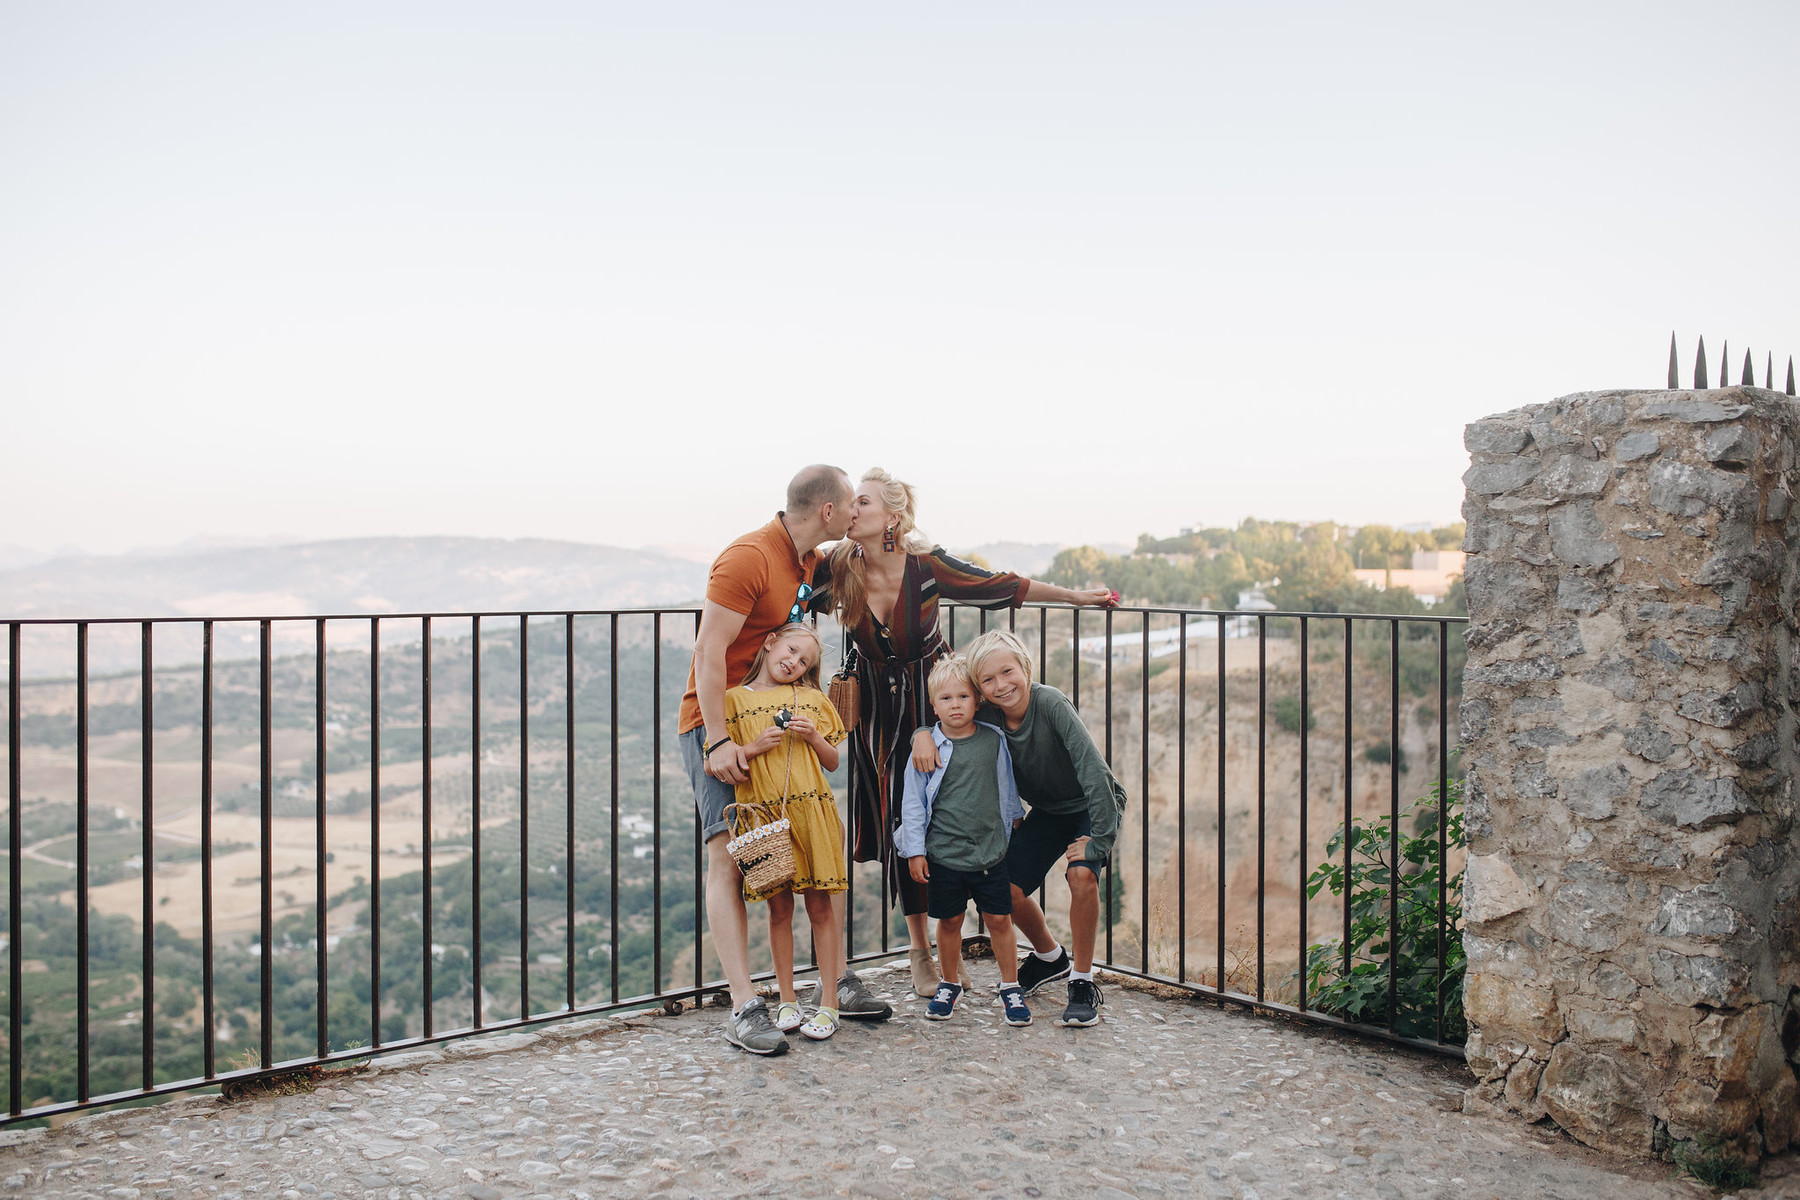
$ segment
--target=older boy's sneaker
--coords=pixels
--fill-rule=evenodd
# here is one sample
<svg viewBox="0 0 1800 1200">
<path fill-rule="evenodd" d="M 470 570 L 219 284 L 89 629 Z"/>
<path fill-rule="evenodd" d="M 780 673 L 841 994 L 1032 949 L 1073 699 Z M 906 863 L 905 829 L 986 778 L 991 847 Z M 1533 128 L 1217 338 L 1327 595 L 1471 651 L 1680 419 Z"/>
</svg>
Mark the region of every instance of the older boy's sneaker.
<svg viewBox="0 0 1800 1200">
<path fill-rule="evenodd" d="M 1090 980 L 1072 979 L 1068 986 L 1068 1003 L 1057 1025 L 1064 1027 L 1089 1027 L 1097 1025 L 1100 1020 L 1100 1009 L 1103 1003 L 1101 989 Z"/>
<path fill-rule="evenodd" d="M 927 1003 L 925 1016 L 929 1019 L 946 1020 L 952 1016 L 954 1005 L 964 989 L 960 985 L 941 981 L 933 998 Z"/>
<path fill-rule="evenodd" d="M 1017 986 L 1002 986 L 1000 993 L 1003 1009 L 1003 1018 L 1009 1026 L 1026 1026 L 1032 1024 L 1032 1014 L 1024 999 L 1021 988 Z"/>
<path fill-rule="evenodd" d="M 890 1004 L 872 995 L 858 975 L 853 972 L 848 972 L 837 981 L 838 1012 L 842 1018 L 875 1021 L 884 1021 L 891 1017 L 893 1009 Z"/>
<path fill-rule="evenodd" d="M 1018 981 L 1023 994 L 1029 996 L 1045 984 L 1069 976 L 1071 969 L 1071 959 L 1065 947 L 1054 961 L 1048 962 L 1029 952 L 1020 963 Z"/>
<path fill-rule="evenodd" d="M 765 1002 L 759 996 L 746 1004 L 741 1009 L 727 1018 L 723 1030 L 726 1041 L 750 1053 L 761 1055 L 778 1055 L 788 1051 L 788 1043 L 782 1032 L 775 1028 Z"/>
</svg>

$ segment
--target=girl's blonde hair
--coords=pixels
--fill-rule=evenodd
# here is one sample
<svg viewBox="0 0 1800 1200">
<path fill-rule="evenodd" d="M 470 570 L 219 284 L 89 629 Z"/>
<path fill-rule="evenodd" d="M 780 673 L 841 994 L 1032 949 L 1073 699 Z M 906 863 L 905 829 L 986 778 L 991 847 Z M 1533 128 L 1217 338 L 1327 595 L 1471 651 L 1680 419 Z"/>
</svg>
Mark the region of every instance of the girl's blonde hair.
<svg viewBox="0 0 1800 1200">
<path fill-rule="evenodd" d="M 1025 675 L 1028 684 L 1033 681 L 1035 673 L 1034 660 L 1024 641 L 1011 631 L 1003 629 L 995 629 L 982 634 L 972 642 L 963 653 L 971 680 L 979 691 L 979 680 L 984 661 L 996 653 L 1009 653 L 1017 659 Z"/>
<path fill-rule="evenodd" d="M 800 686 L 820 689 L 820 663 L 823 657 L 823 643 L 816 630 L 809 624 L 802 622 L 793 622 L 784 625 L 767 636 L 757 650 L 741 683 L 747 685 L 753 682 L 760 676 L 770 648 L 778 639 L 790 636 L 800 636 L 810 640 L 816 649 L 815 658 L 797 682 Z"/>
<path fill-rule="evenodd" d="M 915 516 L 916 495 L 913 488 L 882 468 L 874 467 L 864 472 L 859 483 L 876 483 L 880 485 L 876 494 L 892 526 L 897 551 L 907 553 L 926 553 L 933 544 L 917 530 Z M 841 623 L 853 625 L 867 604 L 867 589 L 864 565 L 857 543 L 847 538 L 838 543 L 831 553 L 831 582 L 835 614 Z"/>
<path fill-rule="evenodd" d="M 927 699 L 934 697 L 941 685 L 952 680 L 959 680 L 970 685 L 971 691 L 977 691 L 973 682 L 968 661 L 963 655 L 945 655 L 935 664 L 929 674 L 927 682 Z"/>
</svg>

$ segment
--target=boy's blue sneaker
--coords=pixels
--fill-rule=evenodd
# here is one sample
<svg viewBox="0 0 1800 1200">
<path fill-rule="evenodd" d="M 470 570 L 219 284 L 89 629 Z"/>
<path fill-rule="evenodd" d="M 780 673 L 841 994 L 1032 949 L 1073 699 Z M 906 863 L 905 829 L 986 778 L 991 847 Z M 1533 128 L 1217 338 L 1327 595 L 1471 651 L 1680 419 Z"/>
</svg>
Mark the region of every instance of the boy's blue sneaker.
<svg viewBox="0 0 1800 1200">
<path fill-rule="evenodd" d="M 1002 986 L 1000 996 L 1003 1006 L 1003 1018 L 1009 1026 L 1026 1026 L 1032 1024 L 1032 1015 L 1025 1001 L 1022 988 L 1016 985 Z"/>
<path fill-rule="evenodd" d="M 954 1005 L 964 989 L 961 985 L 945 982 L 940 982 L 934 997 L 927 1003 L 925 1016 L 929 1019 L 946 1020 L 952 1016 Z"/>
</svg>

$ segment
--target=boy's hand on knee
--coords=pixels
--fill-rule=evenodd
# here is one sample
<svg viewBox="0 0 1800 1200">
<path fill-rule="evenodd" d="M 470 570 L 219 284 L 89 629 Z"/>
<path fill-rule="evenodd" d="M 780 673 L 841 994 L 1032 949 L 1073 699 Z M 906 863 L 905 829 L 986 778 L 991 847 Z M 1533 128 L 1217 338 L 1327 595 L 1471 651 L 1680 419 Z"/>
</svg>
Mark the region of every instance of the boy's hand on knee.
<svg viewBox="0 0 1800 1200">
<path fill-rule="evenodd" d="M 1086 855 L 1086 848 L 1091 839 L 1085 835 L 1079 837 L 1069 844 L 1066 854 L 1066 861 L 1072 864 L 1085 860 Z"/>
<path fill-rule="evenodd" d="M 929 883 L 929 869 L 928 862 L 925 856 L 913 856 L 908 859 L 909 872 L 914 882 L 922 884 Z"/>
<path fill-rule="evenodd" d="M 913 736 L 912 762 L 915 768 L 923 774 L 929 775 L 937 771 L 941 764 L 937 749 L 929 729 L 919 729 Z"/>
</svg>

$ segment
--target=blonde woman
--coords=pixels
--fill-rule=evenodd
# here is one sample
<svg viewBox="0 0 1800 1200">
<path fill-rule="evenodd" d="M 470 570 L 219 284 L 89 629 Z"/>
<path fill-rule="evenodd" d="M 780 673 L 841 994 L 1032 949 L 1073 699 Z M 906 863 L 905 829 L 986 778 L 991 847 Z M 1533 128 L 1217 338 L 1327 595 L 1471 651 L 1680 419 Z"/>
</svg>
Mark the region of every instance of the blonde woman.
<svg viewBox="0 0 1800 1200">
<path fill-rule="evenodd" d="M 848 779 L 852 856 L 857 862 L 882 861 L 889 892 L 899 900 L 908 924 L 914 989 L 920 997 L 934 997 L 940 980 L 928 942 L 926 887 L 913 881 L 906 864 L 893 850 L 892 830 L 900 821 L 904 776 L 912 734 L 932 721 L 926 681 L 933 666 L 949 650 L 938 625 L 938 600 L 950 599 L 989 609 L 1016 607 L 1028 600 L 1105 607 L 1117 602 L 1108 588 L 1073 590 L 1007 573 L 996 573 L 956 558 L 924 537 L 916 528 L 914 488 L 878 467 L 865 472 L 851 502 L 851 522 L 845 538 L 815 570 L 813 607 L 836 613 L 854 648 L 861 687 L 861 713 L 851 734 Z"/>
</svg>

